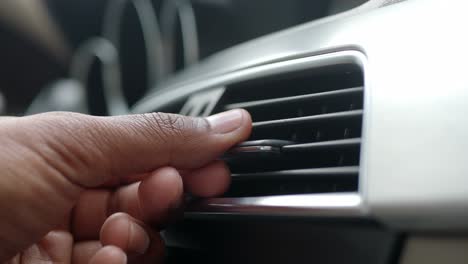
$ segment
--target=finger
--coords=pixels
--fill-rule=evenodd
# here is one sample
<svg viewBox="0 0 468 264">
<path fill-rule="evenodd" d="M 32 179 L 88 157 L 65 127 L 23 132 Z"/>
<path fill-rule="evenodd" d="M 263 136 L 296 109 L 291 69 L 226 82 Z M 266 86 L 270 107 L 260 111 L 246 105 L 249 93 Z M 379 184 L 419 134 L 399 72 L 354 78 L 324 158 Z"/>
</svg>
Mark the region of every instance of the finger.
<svg viewBox="0 0 468 264">
<path fill-rule="evenodd" d="M 192 194 L 203 197 L 209 197 L 219 195 L 225 192 L 229 186 L 231 177 L 230 176 L 230 171 L 226 164 L 222 161 L 215 161 L 201 168 L 190 170 L 179 170 L 179 172 L 182 176 L 184 184 L 184 190 L 189 192 Z M 140 181 L 156 173 L 155 172 L 151 173 L 139 174 L 125 177 L 127 183 L 131 183 L 136 181 Z M 150 195 L 154 195 L 154 185 L 148 188 Z M 169 174 L 173 172 L 168 172 Z"/>
<path fill-rule="evenodd" d="M 102 249 L 102 245 L 100 241 L 94 240 L 96 241 L 86 241 L 78 242 L 73 246 L 72 259 L 72 263 L 77 264 L 88 264 L 93 256 L 101 249 Z"/>
<path fill-rule="evenodd" d="M 124 212 L 129 214 L 138 219 L 144 220 L 141 214 L 138 195 L 139 182 L 124 186 L 123 186 L 113 191 L 102 189 L 84 191 L 73 210 L 72 219 L 72 229 L 74 236 L 77 241 L 88 240 L 95 240 L 99 238 L 99 233 L 104 223 L 111 214 L 119 212 Z"/>
<path fill-rule="evenodd" d="M 151 242 L 149 248 L 145 254 L 137 256 L 133 256 L 129 257 L 132 263 L 146 264 L 150 264 L 165 263 L 164 261 L 165 257 L 165 245 L 160 233 L 150 229 L 147 231 L 150 237 Z"/>
<path fill-rule="evenodd" d="M 159 226 L 163 225 L 172 218 L 173 215 L 177 215 L 180 206 L 182 202 L 184 185 L 186 190 L 197 196 L 208 197 L 222 194 L 228 187 L 230 180 L 230 174 L 228 169 L 224 162 L 217 161 L 199 169 L 185 172 L 183 184 L 179 172 L 173 168 L 169 167 L 165 167 L 148 174 L 146 178 L 141 183 L 137 182 L 126 186 L 122 186 L 113 192 L 106 190 L 93 190 L 85 191 L 81 196 L 74 209 L 72 225 L 73 233 L 77 241 L 98 239 L 99 232 L 104 222 L 110 214 L 117 212 L 125 212 L 138 219 Z"/>
<path fill-rule="evenodd" d="M 114 246 L 106 246 L 99 250 L 91 259 L 89 263 L 90 264 L 106 264 L 110 263 L 115 264 L 126 264 L 127 262 L 127 257 L 125 253 L 119 248 Z"/>
<path fill-rule="evenodd" d="M 51 231 L 42 239 L 38 243 L 31 246 L 27 249 L 23 251 L 21 258 L 21 263 L 35 263 L 39 262 L 62 263 L 70 263 L 71 259 L 71 255 L 73 239 L 70 233 L 63 231 Z"/>
<path fill-rule="evenodd" d="M 170 219 L 172 213 L 176 210 L 178 210 L 182 202 L 183 194 L 183 184 L 182 179 L 179 173 L 176 169 L 169 167 L 164 167 L 153 172 L 151 176 L 143 180 L 140 185 L 138 192 L 141 211 L 145 221 L 157 225 L 161 225 Z"/>
<path fill-rule="evenodd" d="M 123 250 L 126 254 L 133 255 L 144 255 L 150 246 L 150 237 L 143 227 L 143 223 L 132 217 L 127 214 L 121 213 L 116 213 L 108 218 L 102 227 L 100 235 L 100 240 L 103 245 L 113 245 L 118 247 Z"/>
<path fill-rule="evenodd" d="M 176 209 L 181 203 L 183 192 L 183 186 L 181 177 L 176 169 L 166 167 L 155 171 L 142 181 L 125 186 L 119 188 L 113 192 L 106 190 L 93 190 L 85 191 L 81 196 L 74 209 L 72 219 L 72 228 L 76 241 L 98 239 L 100 229 L 104 222 L 110 214 L 118 212 L 125 212 L 133 217 L 143 221 L 158 225 L 162 224 L 170 217 L 171 211 Z"/>
<path fill-rule="evenodd" d="M 53 263 L 70 263 L 71 259 L 73 243 L 73 237 L 69 232 L 65 231 L 51 231 L 39 242 L 39 246 L 46 252 Z"/>
<path fill-rule="evenodd" d="M 113 245 L 122 249 L 127 255 L 129 260 L 135 263 L 161 263 L 164 258 L 165 249 L 164 248 L 164 243 L 159 233 L 145 227 L 143 223 L 125 214 L 119 213 L 111 216 L 102 227 L 101 234 L 101 241 L 103 245 Z"/>
<path fill-rule="evenodd" d="M 78 201 L 73 209 L 71 225 L 71 229 L 74 236 L 77 241 L 92 240 L 99 240 L 99 232 L 104 222 L 110 214 L 109 211 L 113 192 L 109 190 L 88 190 L 83 192 Z"/>
<path fill-rule="evenodd" d="M 26 118 L 20 122 L 15 122 L 30 128 L 33 124 L 37 132 L 33 135 L 29 134 L 35 141 L 27 140 L 28 146 L 48 158 L 48 166 L 54 167 L 72 182 L 85 187 L 97 186 L 110 181 L 112 177 L 122 177 L 128 175 L 147 172 L 167 165 L 178 168 L 188 169 L 201 167 L 215 159 L 232 146 L 248 137 L 251 130 L 251 122 L 250 115 L 244 110 L 233 110 L 205 118 L 198 118 L 169 114 L 157 113 L 112 117 L 93 117 L 84 115 L 64 113 L 46 114 Z M 38 147 L 37 140 L 45 143 L 49 151 L 44 153 L 44 148 Z M 21 137 L 21 134 L 14 137 Z"/>
<path fill-rule="evenodd" d="M 230 182 L 230 173 L 229 169 L 225 163 L 221 161 L 215 161 L 206 166 L 196 170 L 190 172 L 183 176 L 184 182 L 184 188 L 189 192 L 197 196 L 204 197 L 210 197 L 220 195 L 224 193 L 229 186 Z"/>
</svg>

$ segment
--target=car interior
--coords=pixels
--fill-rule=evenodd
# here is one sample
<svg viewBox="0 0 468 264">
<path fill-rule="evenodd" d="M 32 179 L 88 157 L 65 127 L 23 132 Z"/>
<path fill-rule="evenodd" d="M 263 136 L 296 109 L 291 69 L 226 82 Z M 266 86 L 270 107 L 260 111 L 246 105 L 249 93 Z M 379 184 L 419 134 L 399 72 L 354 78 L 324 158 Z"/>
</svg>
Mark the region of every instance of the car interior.
<svg viewBox="0 0 468 264">
<path fill-rule="evenodd" d="M 249 139 L 221 157 L 229 165 L 232 181 L 228 191 L 220 197 L 202 198 L 187 196 L 182 217 L 162 232 L 167 248 L 166 263 L 346 263 L 367 264 L 468 263 L 468 126 L 464 124 L 468 110 L 468 82 L 465 65 L 468 61 L 468 37 L 466 33 L 468 2 L 452 0 L 284 0 L 3 0 L 0 4 L 0 112 L 4 115 L 28 115 L 51 111 L 71 111 L 101 116 L 161 112 L 203 117 L 231 109 L 244 108 L 252 115 L 253 130 Z"/>
</svg>

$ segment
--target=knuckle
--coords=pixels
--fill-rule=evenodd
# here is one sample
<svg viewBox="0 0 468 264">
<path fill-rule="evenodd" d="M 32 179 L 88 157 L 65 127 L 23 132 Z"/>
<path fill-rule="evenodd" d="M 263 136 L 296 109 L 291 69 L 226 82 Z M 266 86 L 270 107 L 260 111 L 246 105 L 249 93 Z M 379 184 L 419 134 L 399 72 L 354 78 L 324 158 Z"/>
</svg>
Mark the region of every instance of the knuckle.
<svg viewBox="0 0 468 264">
<path fill-rule="evenodd" d="M 143 117 L 150 129 L 155 132 L 158 136 L 164 140 L 166 140 L 175 134 L 177 134 L 180 130 L 176 128 L 172 121 L 171 117 L 164 113 L 156 112 L 157 113 L 152 113 L 144 114 Z"/>
<path fill-rule="evenodd" d="M 154 114 L 138 114 L 136 115 L 127 116 L 129 117 L 133 125 L 127 127 L 127 129 L 133 129 L 137 133 L 141 134 L 145 136 L 150 140 L 154 140 L 155 138 L 160 140 L 164 140 L 165 136 L 161 128 L 161 123 L 158 118 L 152 115 Z"/>
<path fill-rule="evenodd" d="M 162 128 L 170 133 L 180 135 L 183 131 L 186 123 L 185 119 L 178 115 L 173 114 L 157 113 L 156 112 L 157 117 L 156 119 L 160 120 L 160 121 Z"/>
<path fill-rule="evenodd" d="M 189 151 L 191 149 L 198 148 L 201 141 L 200 140 L 205 132 L 209 131 L 209 124 L 207 120 L 203 118 L 196 118 L 179 115 L 156 112 L 154 113 L 142 114 L 137 116 L 136 119 L 139 119 L 140 125 L 146 138 L 152 141 L 158 141 L 168 150 L 167 154 L 170 160 L 176 150 L 182 147 Z"/>
<path fill-rule="evenodd" d="M 194 133 L 198 132 L 202 129 L 207 128 L 207 121 L 201 118 L 188 117 L 180 115 L 163 113 L 159 112 L 152 113 L 144 114 L 143 113 L 142 118 L 147 125 L 158 135 L 163 138 L 176 137 L 191 137 Z"/>
</svg>

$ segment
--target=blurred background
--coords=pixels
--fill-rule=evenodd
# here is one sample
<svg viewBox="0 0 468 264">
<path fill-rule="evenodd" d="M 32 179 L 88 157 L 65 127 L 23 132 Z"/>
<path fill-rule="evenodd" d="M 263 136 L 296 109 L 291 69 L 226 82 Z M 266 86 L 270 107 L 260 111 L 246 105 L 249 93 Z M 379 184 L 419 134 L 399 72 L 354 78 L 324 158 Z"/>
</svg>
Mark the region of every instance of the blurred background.
<svg viewBox="0 0 468 264">
<path fill-rule="evenodd" d="M 98 115 L 121 114 L 126 112 L 150 90 L 157 90 L 162 84 L 187 67 L 194 67 L 211 55 L 243 42 L 289 27 L 345 11 L 362 4 L 364 0 L 202 0 L 3 0 L 0 3 L 0 110 L 2 115 L 20 115 L 55 110 L 77 111 Z"/>
</svg>

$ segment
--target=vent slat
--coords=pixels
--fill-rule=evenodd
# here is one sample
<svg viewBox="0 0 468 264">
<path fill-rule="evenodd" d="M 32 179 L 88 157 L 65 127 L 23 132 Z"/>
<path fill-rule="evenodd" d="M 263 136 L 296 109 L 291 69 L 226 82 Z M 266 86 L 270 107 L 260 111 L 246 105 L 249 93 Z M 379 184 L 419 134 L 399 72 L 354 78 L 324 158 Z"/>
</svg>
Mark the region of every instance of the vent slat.
<svg viewBox="0 0 468 264">
<path fill-rule="evenodd" d="M 310 116 L 293 118 L 275 120 L 256 122 L 253 123 L 253 129 L 266 128 L 280 126 L 285 126 L 297 124 L 301 124 L 315 122 L 328 121 L 344 119 L 351 118 L 357 118 L 363 116 L 363 110 L 354 110 L 352 111 L 347 111 L 327 114 Z"/>
<path fill-rule="evenodd" d="M 360 146 L 361 142 L 361 138 L 354 138 L 352 139 L 335 140 L 319 142 L 298 144 L 283 146 L 282 151 L 286 152 L 307 151 L 323 149 L 329 149 L 338 148 L 353 147 Z"/>
<path fill-rule="evenodd" d="M 338 167 L 320 168 L 306 169 L 288 170 L 278 171 L 264 172 L 254 173 L 232 174 L 233 180 L 243 180 L 257 178 L 265 179 L 270 178 L 285 178 L 285 179 L 293 177 L 306 177 L 309 179 L 320 178 L 334 176 L 340 176 L 354 177 L 358 175 L 359 171 L 359 166 L 348 166 L 346 167 Z"/>
<path fill-rule="evenodd" d="M 363 87 L 356 87 L 352 88 L 320 93 L 303 95 L 287 97 L 271 99 L 251 101 L 231 104 L 226 105 L 225 108 L 227 110 L 239 108 L 243 108 L 248 110 L 252 108 L 258 107 L 271 106 L 279 106 L 283 104 L 295 103 L 307 101 L 314 101 L 337 97 L 345 96 L 354 94 L 358 94 L 363 92 Z"/>
</svg>

